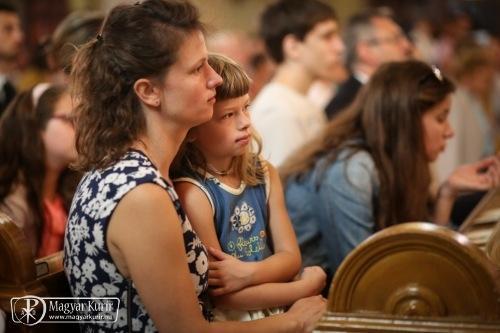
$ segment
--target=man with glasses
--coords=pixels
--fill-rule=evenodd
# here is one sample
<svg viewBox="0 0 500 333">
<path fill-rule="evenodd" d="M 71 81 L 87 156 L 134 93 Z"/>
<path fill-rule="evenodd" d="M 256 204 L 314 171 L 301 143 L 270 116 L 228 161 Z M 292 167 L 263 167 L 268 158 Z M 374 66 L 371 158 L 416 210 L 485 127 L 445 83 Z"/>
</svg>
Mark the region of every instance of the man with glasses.
<svg viewBox="0 0 500 333">
<path fill-rule="evenodd" d="M 353 101 L 361 88 L 368 80 L 381 64 L 391 61 L 401 61 L 406 60 L 412 57 L 413 47 L 397 23 L 392 19 L 390 14 L 387 10 L 379 9 L 372 9 L 356 15 L 350 19 L 345 29 L 344 36 L 344 40 L 346 48 L 346 65 L 350 71 L 350 77 L 344 83 L 339 86 L 337 93 L 334 97 L 327 105 L 325 110 L 329 119 L 333 118 L 336 114 L 350 105 Z"/>
</svg>

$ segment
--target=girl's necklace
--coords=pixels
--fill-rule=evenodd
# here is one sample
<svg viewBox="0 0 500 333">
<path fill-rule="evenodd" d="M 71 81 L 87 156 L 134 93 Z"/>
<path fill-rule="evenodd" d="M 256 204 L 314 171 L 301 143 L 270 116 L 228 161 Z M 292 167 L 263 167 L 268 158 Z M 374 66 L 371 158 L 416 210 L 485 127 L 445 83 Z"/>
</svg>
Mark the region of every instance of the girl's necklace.
<svg viewBox="0 0 500 333">
<path fill-rule="evenodd" d="M 209 172 L 219 176 L 225 176 L 230 175 L 233 171 L 233 163 L 231 160 L 231 163 L 227 170 L 219 170 L 213 166 L 211 164 L 207 163 L 207 168 Z"/>
</svg>

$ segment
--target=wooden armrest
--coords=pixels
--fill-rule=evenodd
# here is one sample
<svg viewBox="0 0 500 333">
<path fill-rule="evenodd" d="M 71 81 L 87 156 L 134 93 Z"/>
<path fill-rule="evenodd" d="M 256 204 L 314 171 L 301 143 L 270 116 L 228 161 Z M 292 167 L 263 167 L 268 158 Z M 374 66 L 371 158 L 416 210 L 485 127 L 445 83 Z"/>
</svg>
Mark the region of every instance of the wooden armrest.
<svg viewBox="0 0 500 333">
<path fill-rule="evenodd" d="M 36 270 L 36 274 L 37 278 L 43 277 L 52 274 L 60 272 L 63 270 L 63 250 L 53 254 L 45 257 L 36 259 L 35 262 Z"/>
</svg>

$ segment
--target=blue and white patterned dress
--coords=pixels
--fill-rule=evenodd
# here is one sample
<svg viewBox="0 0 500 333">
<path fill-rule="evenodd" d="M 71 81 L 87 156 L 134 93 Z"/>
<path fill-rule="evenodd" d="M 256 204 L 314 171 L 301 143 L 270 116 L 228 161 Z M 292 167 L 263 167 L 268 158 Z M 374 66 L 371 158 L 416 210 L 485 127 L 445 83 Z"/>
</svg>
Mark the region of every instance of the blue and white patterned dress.
<svg viewBox="0 0 500 333">
<path fill-rule="evenodd" d="M 202 312 L 207 319 L 209 314 L 204 302 L 208 285 L 208 263 L 206 250 L 193 230 L 182 209 L 176 193 L 146 156 L 138 151 L 130 150 L 117 162 L 108 168 L 87 173 L 80 182 L 72 202 L 65 236 L 64 253 L 64 267 L 72 293 L 76 297 L 116 297 L 121 299 L 117 322 L 89 323 L 82 323 L 83 332 L 129 332 L 127 324 L 127 303 L 128 281 L 118 270 L 111 257 L 106 241 L 106 235 L 112 213 L 121 199 L 131 190 L 142 184 L 149 183 L 157 184 L 167 191 L 177 211 L 182 228 L 187 260 Z M 132 331 L 149 332 L 157 331 L 132 283 L 131 296 L 132 302 L 130 311 Z M 140 228 L 141 221 L 137 221 L 137 227 Z M 169 263 L 157 263 L 163 265 Z"/>
</svg>

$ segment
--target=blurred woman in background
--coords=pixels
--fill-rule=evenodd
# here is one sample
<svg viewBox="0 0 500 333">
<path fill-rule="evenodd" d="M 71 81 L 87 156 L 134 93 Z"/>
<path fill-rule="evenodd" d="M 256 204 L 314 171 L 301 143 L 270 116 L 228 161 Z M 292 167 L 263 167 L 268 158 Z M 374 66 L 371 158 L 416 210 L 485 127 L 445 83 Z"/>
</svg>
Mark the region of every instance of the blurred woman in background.
<svg viewBox="0 0 500 333">
<path fill-rule="evenodd" d="M 74 142 L 73 114 L 71 97 L 65 88 L 42 83 L 27 91 L 21 93 L 14 99 L 0 119 L 0 210 L 10 216 L 16 225 L 23 230 L 35 256 L 40 257 L 62 250 L 64 232 L 69 206 L 78 177 L 75 172 L 68 169 L 68 165 L 77 158 Z"/>
<path fill-rule="evenodd" d="M 286 203 L 297 235 L 305 266 L 318 265 L 323 267 L 331 279 L 337 268 L 350 251 L 375 232 L 395 224 L 410 221 L 433 221 L 444 226 L 448 223 L 452 207 L 457 195 L 465 191 L 486 190 L 500 184 L 499 160 L 495 157 L 457 168 L 440 187 L 432 211 L 430 192 L 431 177 L 429 166 L 445 148 L 446 141 L 454 135 L 448 119 L 454 85 L 437 69 L 417 60 L 384 64 L 372 77 L 360 98 L 350 110 L 344 112 L 331 122 L 320 136 L 297 152 L 282 168 L 282 175 L 285 180 Z"/>
</svg>

